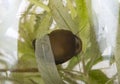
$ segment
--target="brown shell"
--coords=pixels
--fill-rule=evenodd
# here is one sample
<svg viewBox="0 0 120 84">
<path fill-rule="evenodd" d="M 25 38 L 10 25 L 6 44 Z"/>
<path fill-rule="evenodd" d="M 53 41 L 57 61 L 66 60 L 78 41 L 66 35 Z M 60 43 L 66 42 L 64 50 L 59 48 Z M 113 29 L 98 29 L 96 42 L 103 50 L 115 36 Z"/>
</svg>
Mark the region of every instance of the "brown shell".
<svg viewBox="0 0 120 84">
<path fill-rule="evenodd" d="M 82 43 L 80 39 L 70 31 L 68 30 L 59 29 L 57 30 L 52 31 L 49 35 L 48 33 L 50 39 L 52 51 L 53 51 L 54 56 L 56 64 L 60 64 L 65 62 L 69 60 L 71 58 L 79 53 L 80 53 L 80 52 L 82 49 Z"/>
</svg>

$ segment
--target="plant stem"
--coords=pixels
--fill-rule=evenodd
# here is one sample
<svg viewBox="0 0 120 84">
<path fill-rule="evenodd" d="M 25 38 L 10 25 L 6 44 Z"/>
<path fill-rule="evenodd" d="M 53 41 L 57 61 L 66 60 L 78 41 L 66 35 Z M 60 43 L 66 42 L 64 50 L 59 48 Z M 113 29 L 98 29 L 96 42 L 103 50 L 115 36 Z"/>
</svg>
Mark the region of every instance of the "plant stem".
<svg viewBox="0 0 120 84">
<path fill-rule="evenodd" d="M 38 69 L 36 68 L 27 68 L 25 69 L 12 69 L 14 70 L 10 69 L 0 69 L 0 72 L 8 72 L 6 71 L 15 72 L 23 72 L 21 73 L 26 72 L 38 72 Z"/>
<path fill-rule="evenodd" d="M 82 55 L 81 58 L 83 60 L 81 60 L 83 68 L 83 73 L 87 80 L 89 80 L 88 73 L 86 69 L 85 60 L 84 55 Z M 85 82 L 85 84 L 88 84 L 88 82 Z"/>
<path fill-rule="evenodd" d="M 84 56 L 82 56 L 82 60 L 83 70 L 84 75 L 87 75 L 86 71 L 85 64 Z"/>
</svg>

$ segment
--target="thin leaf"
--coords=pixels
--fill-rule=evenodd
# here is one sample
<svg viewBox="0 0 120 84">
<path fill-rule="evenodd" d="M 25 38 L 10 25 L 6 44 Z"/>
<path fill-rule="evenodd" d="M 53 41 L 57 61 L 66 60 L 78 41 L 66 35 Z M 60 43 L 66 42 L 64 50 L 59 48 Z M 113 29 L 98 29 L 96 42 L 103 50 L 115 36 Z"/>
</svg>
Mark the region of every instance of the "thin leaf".
<svg viewBox="0 0 120 84">
<path fill-rule="evenodd" d="M 42 79 L 40 75 L 39 77 L 39 73 L 11 73 L 11 79 L 12 79 L 19 82 L 18 84 L 34 84 L 33 81 L 38 84 L 44 84 Z M 16 84 L 16 82 L 14 83 Z M 32 80 L 32 81 L 31 82 L 31 80 Z"/>
<path fill-rule="evenodd" d="M 69 64 L 68 64 L 66 69 L 71 70 L 82 60 L 78 59 L 79 57 L 76 56 L 72 58 L 69 62 Z"/>
<path fill-rule="evenodd" d="M 90 62 L 88 62 L 89 67 L 88 65 L 86 68 L 86 70 L 89 71 L 95 63 L 99 62 L 98 58 L 99 59 L 101 55 L 101 53 L 99 49 L 98 44 L 96 38 L 95 33 L 92 27 L 91 26 L 90 38 L 91 44 L 89 56 L 90 56 Z"/>
<path fill-rule="evenodd" d="M 50 0 L 49 6 L 51 10 L 53 18 L 54 18 L 57 23 L 57 24 L 59 27 L 59 28 L 71 30 L 73 33 L 77 33 L 78 27 L 78 26 L 72 19 L 72 18 L 68 12 L 69 11 L 65 8 L 67 7 L 64 7 L 61 0 Z"/>
<path fill-rule="evenodd" d="M 48 12 L 50 12 L 50 10 L 48 6 L 44 5 L 41 1 L 35 0 L 29 0 L 30 2 L 37 6 L 40 6 L 41 7 Z"/>
<path fill-rule="evenodd" d="M 82 40 L 82 47 L 83 45 L 82 49 L 84 53 L 85 52 L 87 47 L 89 43 L 90 38 L 89 37 L 90 33 L 90 29 L 89 18 L 88 14 L 89 16 L 88 11 L 88 10 L 86 6 L 85 0 L 75 0 L 76 4 L 77 14 L 77 18 L 78 20 L 77 21 L 79 25 L 79 31 L 81 32 L 77 32 L 80 34 L 78 34 Z"/>
<path fill-rule="evenodd" d="M 66 81 L 71 84 L 79 84 L 74 80 L 73 80 L 70 78 L 66 76 L 64 76 L 64 81 Z"/>
<path fill-rule="evenodd" d="M 65 69 L 63 69 L 63 74 L 62 72 L 63 78 L 63 80 L 65 76 L 66 81 L 69 80 L 71 80 L 69 81 L 67 82 L 71 83 L 70 81 L 73 81 L 75 83 L 77 83 L 77 80 L 83 81 L 87 81 L 87 77 L 84 76 L 84 73 L 82 73 L 78 71 L 74 71 L 70 70 L 72 71 Z"/>
<path fill-rule="evenodd" d="M 67 0 L 67 5 L 71 12 L 70 14 L 71 14 L 72 19 L 74 19 L 77 15 L 77 13 L 73 4 L 74 2 L 71 1 L 73 0 Z"/>
<path fill-rule="evenodd" d="M 91 83 L 89 84 L 104 84 L 109 80 L 110 80 L 102 71 L 98 70 L 91 70 L 89 73 Z M 112 82 L 108 84 L 113 84 L 113 82 Z"/>
<path fill-rule="evenodd" d="M 35 31 L 33 32 L 37 35 L 34 37 L 38 38 L 36 37 L 40 37 L 46 34 L 47 33 L 48 33 L 49 28 L 52 22 L 51 14 L 49 13 L 46 14 L 45 12 L 44 15 L 42 19 L 38 18 L 36 18 L 36 21 L 37 26 L 36 24 L 35 26 Z M 37 20 L 39 20 L 41 21 L 37 21 Z"/>
</svg>

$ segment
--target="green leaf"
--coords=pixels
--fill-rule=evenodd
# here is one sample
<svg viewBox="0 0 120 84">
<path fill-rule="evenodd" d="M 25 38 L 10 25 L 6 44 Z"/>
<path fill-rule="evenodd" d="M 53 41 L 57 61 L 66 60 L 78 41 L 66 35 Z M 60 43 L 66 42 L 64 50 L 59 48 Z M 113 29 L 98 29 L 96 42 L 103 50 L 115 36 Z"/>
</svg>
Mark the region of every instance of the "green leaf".
<svg viewBox="0 0 120 84">
<path fill-rule="evenodd" d="M 90 84 L 104 84 L 108 81 L 111 80 L 100 70 L 93 70 L 89 71 L 90 82 L 89 80 Z M 113 84 L 113 82 L 112 82 L 108 84 Z"/>
<path fill-rule="evenodd" d="M 20 67 L 24 68 L 24 67 L 28 66 L 26 67 L 36 67 L 36 61 L 33 48 L 32 41 L 36 38 L 40 36 L 42 36 L 48 32 L 49 28 L 49 27 L 51 24 L 52 23 L 51 14 L 49 13 L 44 12 L 43 14 L 35 14 L 35 9 L 31 8 L 34 6 L 30 5 L 26 11 L 25 13 L 20 20 L 19 31 L 20 36 L 19 39 L 18 44 L 18 48 L 19 54 L 18 52 L 19 57 L 19 61 L 17 66 Z M 29 13 L 32 11 L 33 14 Z"/>
<path fill-rule="evenodd" d="M 56 22 L 59 27 L 59 28 L 71 30 L 73 33 L 77 33 L 78 27 L 78 25 L 74 22 L 72 18 L 68 12 L 69 11 L 65 8 L 67 7 L 64 7 L 62 1 L 60 0 L 50 0 L 49 6 L 51 10 L 53 18 L 54 18 Z"/>
<path fill-rule="evenodd" d="M 91 44 L 90 47 L 89 51 L 90 50 L 89 54 L 90 58 L 90 60 L 87 64 L 86 70 L 89 71 L 92 67 L 92 66 L 100 61 L 103 61 L 100 59 L 102 59 L 101 57 L 101 53 L 99 49 L 98 45 L 95 34 L 94 30 L 91 26 L 90 37 Z"/>
<path fill-rule="evenodd" d="M 70 13 L 73 20 L 77 15 L 77 13 L 75 8 L 73 4 L 74 2 L 71 0 L 67 0 L 67 7 L 70 9 L 71 13 Z"/>
<path fill-rule="evenodd" d="M 76 71 L 67 69 L 63 69 L 61 72 L 61 74 L 63 78 L 63 79 L 67 81 L 71 84 L 72 81 L 74 83 L 72 84 L 76 83 L 75 84 L 77 83 L 77 80 L 84 81 L 82 82 L 87 81 L 87 77 L 84 76 L 84 73 L 80 72 L 81 71 Z"/>
<path fill-rule="evenodd" d="M 28 68 L 36 68 L 37 66 L 36 60 L 34 55 L 32 55 L 28 53 L 24 53 L 21 57 L 21 59 L 20 57 L 17 65 L 17 68 L 23 69 Z M 28 66 L 28 64 L 29 64 L 29 65 Z"/>
<path fill-rule="evenodd" d="M 120 59 L 120 28 L 118 28 L 117 35 L 116 50 L 115 55 L 116 64 L 117 66 L 118 76 L 119 84 L 120 82 L 120 61 L 119 63 Z"/>
<path fill-rule="evenodd" d="M 64 81 L 66 81 L 71 84 L 78 84 L 76 81 L 67 76 L 64 76 Z"/>
<path fill-rule="evenodd" d="M 50 13 L 46 13 L 46 12 L 42 14 L 43 16 L 41 19 L 37 17 L 41 16 L 40 15 L 36 15 L 37 19 L 36 17 L 36 21 L 34 34 L 36 34 L 35 38 L 36 36 L 36 38 L 44 36 L 47 32 L 48 34 L 48 31 L 50 27 L 51 23 L 52 25 L 52 21 L 51 14 Z"/>
<path fill-rule="evenodd" d="M 40 73 L 12 73 L 11 76 L 11 78 L 15 84 L 44 84 L 44 83 L 40 75 L 38 74 Z M 18 83 L 16 83 L 17 80 Z"/>
<path fill-rule="evenodd" d="M 20 37 L 19 35 L 18 46 L 18 51 L 19 61 L 17 67 L 24 67 L 22 68 L 26 67 L 26 64 L 28 68 L 29 67 L 32 65 L 35 65 L 36 64 L 35 59 L 33 47 L 32 45 L 32 41 L 34 37 L 33 31 L 34 27 L 34 23 L 35 17 L 34 15 L 30 15 L 30 18 L 26 19 L 28 16 L 29 15 L 25 15 L 20 19 L 19 32 Z M 31 58 L 32 58 L 31 60 L 31 63 L 29 58 L 28 60 L 28 57 Z M 28 14 L 30 10 L 27 10 L 27 12 Z M 30 63 L 30 65 L 28 66 L 28 63 Z M 34 60 L 33 62 L 32 59 Z M 31 9 L 31 6 L 30 7 Z"/>
<path fill-rule="evenodd" d="M 41 7 L 48 12 L 50 12 L 50 10 L 48 6 L 44 5 L 41 1 L 37 0 L 29 0 L 30 2 L 37 6 L 40 6 Z"/>
<path fill-rule="evenodd" d="M 77 11 L 80 23 L 81 28 L 82 27 L 87 26 L 89 22 L 89 18 L 87 9 L 86 5 L 85 0 L 74 0 L 76 1 Z"/>
<path fill-rule="evenodd" d="M 80 57 L 74 56 L 69 62 L 66 69 L 71 70 L 80 62 L 80 59 L 77 59 Z"/>
<path fill-rule="evenodd" d="M 82 39 L 82 43 L 83 47 L 82 48 L 83 52 L 85 52 L 87 47 L 89 43 L 90 37 L 89 39 L 90 35 L 89 37 L 90 33 L 90 28 L 89 17 L 88 10 L 86 6 L 85 0 L 75 0 L 76 4 L 77 16 L 77 21 L 79 25 L 79 31 L 81 32 L 77 32 L 80 34 L 78 34 L 81 39 Z"/>
</svg>

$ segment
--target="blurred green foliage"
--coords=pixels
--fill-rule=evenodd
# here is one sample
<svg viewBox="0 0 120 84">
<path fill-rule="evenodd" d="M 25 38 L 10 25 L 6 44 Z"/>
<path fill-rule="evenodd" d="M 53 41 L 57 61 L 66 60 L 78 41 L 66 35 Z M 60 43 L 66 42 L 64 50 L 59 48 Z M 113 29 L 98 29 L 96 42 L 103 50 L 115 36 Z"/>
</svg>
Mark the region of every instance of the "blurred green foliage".
<svg viewBox="0 0 120 84">
<path fill-rule="evenodd" d="M 105 73 L 103 73 L 100 69 L 94 70 L 92 68 L 94 65 L 102 61 L 103 61 L 103 59 L 99 50 L 94 31 L 90 21 L 91 14 L 88 13 L 88 9 L 87 9 L 85 0 L 66 0 L 66 4 L 61 0 L 49 0 L 48 4 L 47 5 L 42 2 L 46 1 L 48 0 L 29 0 L 30 3 L 22 15 L 19 22 L 19 31 L 18 50 L 18 55 L 19 59 L 18 63 L 15 68 L 20 69 L 25 69 L 23 70 L 34 68 L 38 69 L 37 68 L 36 57 L 35 59 L 34 50 L 32 44 L 33 40 L 46 34 L 52 31 L 51 28 L 58 29 L 66 29 L 71 31 L 82 39 L 83 44 L 83 48 L 81 53 L 77 56 L 73 57 L 68 63 L 66 67 L 61 66 L 63 65 L 58 65 L 57 67 L 60 75 L 64 82 L 66 82 L 70 84 L 79 84 L 78 81 L 82 81 L 86 84 L 113 84 L 113 81 L 107 82 L 112 78 L 108 78 Z M 15 80 L 14 84 L 44 84 L 44 83 L 40 75 L 40 73 L 32 71 L 23 73 L 25 72 L 19 73 L 21 72 L 12 73 L 12 76 L 11 81 Z M 75 66 L 79 66 L 79 70 L 75 70 Z M 43 10 L 40 12 L 36 11 L 41 8 Z M 78 65 L 83 65 L 81 66 Z"/>
</svg>

